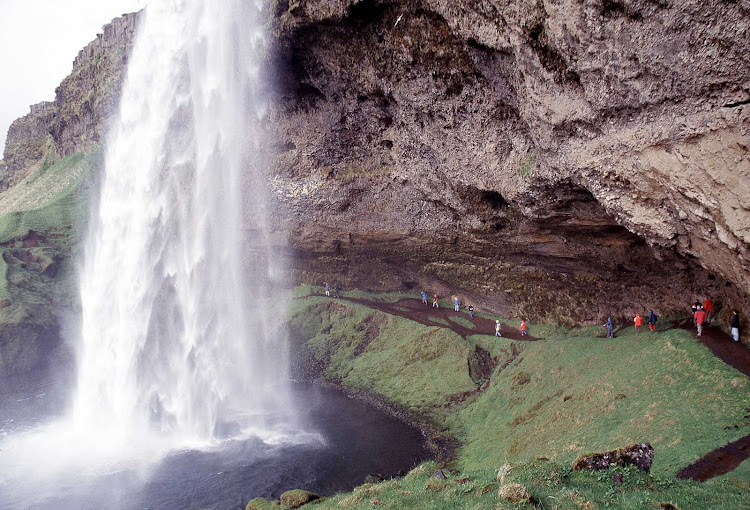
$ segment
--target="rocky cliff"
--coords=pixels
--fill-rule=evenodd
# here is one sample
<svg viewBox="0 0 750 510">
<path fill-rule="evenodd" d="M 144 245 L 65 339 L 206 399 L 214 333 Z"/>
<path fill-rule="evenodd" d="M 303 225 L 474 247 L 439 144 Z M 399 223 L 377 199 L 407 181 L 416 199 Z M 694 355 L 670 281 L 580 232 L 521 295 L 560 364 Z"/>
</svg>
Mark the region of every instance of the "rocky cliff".
<svg viewBox="0 0 750 510">
<path fill-rule="evenodd" d="M 277 3 L 275 26 L 280 45 L 283 92 L 273 122 L 279 142 L 274 176 L 277 193 L 291 214 L 285 224 L 294 246 L 309 257 L 303 269 L 327 276 L 331 269 L 373 287 L 428 285 L 445 293 L 465 291 L 476 300 L 518 313 L 596 321 L 609 312 L 624 315 L 644 308 L 679 309 L 694 297 L 721 296 L 726 303 L 746 303 L 750 285 L 748 231 L 750 66 L 746 61 L 750 7 L 747 1 L 684 2 L 591 0 L 463 1 L 459 0 L 307 2 Z"/>
<path fill-rule="evenodd" d="M 116 110 L 137 23 L 138 14 L 128 14 L 115 19 L 103 29 L 96 39 L 80 51 L 73 64 L 73 72 L 57 87 L 55 101 L 33 105 L 29 114 L 10 125 L 3 159 L 5 168 L 0 169 L 0 189 L 7 189 L 22 178 L 51 151 L 63 156 L 84 151 L 90 151 L 103 140 L 110 121 Z"/>
<path fill-rule="evenodd" d="M 402 1 L 354 0 L 276 0 L 272 8 L 276 98 L 267 124 L 273 136 L 271 180 L 277 207 L 274 228 L 295 281 L 339 280 L 343 285 L 378 290 L 427 288 L 443 295 L 457 293 L 486 309 L 569 323 L 601 321 L 610 313 L 624 316 L 651 308 L 663 313 L 685 309 L 690 301 L 710 296 L 728 306 L 748 305 L 750 251 L 748 124 L 750 97 L 750 66 L 747 61 L 750 2 L 722 0 L 669 2 L 660 0 L 422 0 Z M 13 124 L 4 156 L 9 176 L 23 170 L 51 143 L 61 155 L 81 151 L 100 141 L 115 105 L 137 17 L 132 15 L 118 19 L 76 59 L 73 74 L 61 84 L 55 101 Z"/>
</svg>

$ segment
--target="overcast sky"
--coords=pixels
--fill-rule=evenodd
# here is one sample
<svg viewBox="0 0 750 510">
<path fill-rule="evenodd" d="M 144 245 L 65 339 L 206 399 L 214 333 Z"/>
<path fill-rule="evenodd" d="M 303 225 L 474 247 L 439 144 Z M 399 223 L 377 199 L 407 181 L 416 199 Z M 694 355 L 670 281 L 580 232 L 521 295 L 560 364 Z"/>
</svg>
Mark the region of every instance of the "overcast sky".
<svg viewBox="0 0 750 510">
<path fill-rule="evenodd" d="M 0 158 L 4 149 L 8 128 L 13 121 L 29 112 L 29 105 L 53 100 L 55 87 L 72 71 L 72 63 L 78 52 L 101 32 L 102 26 L 124 13 L 135 12 L 144 7 L 150 0 L 0 0 Z"/>
</svg>

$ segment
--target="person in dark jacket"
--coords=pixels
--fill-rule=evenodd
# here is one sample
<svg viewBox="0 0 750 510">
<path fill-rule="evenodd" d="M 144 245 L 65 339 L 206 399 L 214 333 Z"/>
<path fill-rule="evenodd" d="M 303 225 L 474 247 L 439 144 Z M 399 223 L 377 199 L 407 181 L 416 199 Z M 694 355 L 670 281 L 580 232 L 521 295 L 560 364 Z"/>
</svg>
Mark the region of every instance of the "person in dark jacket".
<svg viewBox="0 0 750 510">
<path fill-rule="evenodd" d="M 739 340 L 739 330 L 740 324 L 739 311 L 735 308 L 732 313 L 730 324 L 733 341 L 738 342 Z"/>
<path fill-rule="evenodd" d="M 650 331 L 654 332 L 655 330 L 655 325 L 658 319 L 657 315 L 652 311 L 654 310 L 650 310 L 648 322 Z"/>
</svg>

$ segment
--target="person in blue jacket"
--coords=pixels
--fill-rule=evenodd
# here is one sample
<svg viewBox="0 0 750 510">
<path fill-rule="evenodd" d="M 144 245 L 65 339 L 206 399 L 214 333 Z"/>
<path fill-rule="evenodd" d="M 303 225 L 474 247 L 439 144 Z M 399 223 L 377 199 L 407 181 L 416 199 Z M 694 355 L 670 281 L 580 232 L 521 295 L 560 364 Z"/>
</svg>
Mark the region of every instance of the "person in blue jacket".
<svg viewBox="0 0 750 510">
<path fill-rule="evenodd" d="M 607 334 L 606 338 L 614 338 L 613 333 L 613 324 L 612 320 L 610 315 L 610 317 L 608 317 L 607 322 L 603 325 L 605 326 L 607 330 Z"/>
</svg>

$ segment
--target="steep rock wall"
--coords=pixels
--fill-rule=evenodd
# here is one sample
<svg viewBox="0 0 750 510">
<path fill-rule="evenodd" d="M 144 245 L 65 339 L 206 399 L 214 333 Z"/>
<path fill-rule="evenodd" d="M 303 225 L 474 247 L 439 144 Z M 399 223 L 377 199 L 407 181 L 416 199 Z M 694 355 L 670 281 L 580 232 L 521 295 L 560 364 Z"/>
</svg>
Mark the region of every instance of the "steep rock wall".
<svg viewBox="0 0 750 510">
<path fill-rule="evenodd" d="M 311 0 L 276 4 L 276 30 L 282 44 L 283 93 L 272 121 L 278 132 L 275 187 L 290 215 L 287 225 L 294 247 L 314 261 L 327 260 L 316 268 L 321 277 L 367 280 L 372 287 L 431 283 L 444 292 L 473 289 L 490 305 L 555 317 L 573 313 L 576 319 L 595 321 L 609 311 L 627 314 L 650 306 L 665 311 L 682 307 L 696 297 L 719 296 L 728 304 L 746 303 L 749 285 L 747 229 L 750 222 L 746 201 L 750 164 L 747 135 L 750 70 L 745 58 L 750 17 L 749 2 L 687 2 L 557 0 L 520 2 L 433 0 L 401 2 L 357 1 L 321 2 Z M 538 298 L 543 290 L 558 289 L 552 303 Z M 384 261 L 391 262 L 371 272 L 366 269 Z"/>
</svg>

